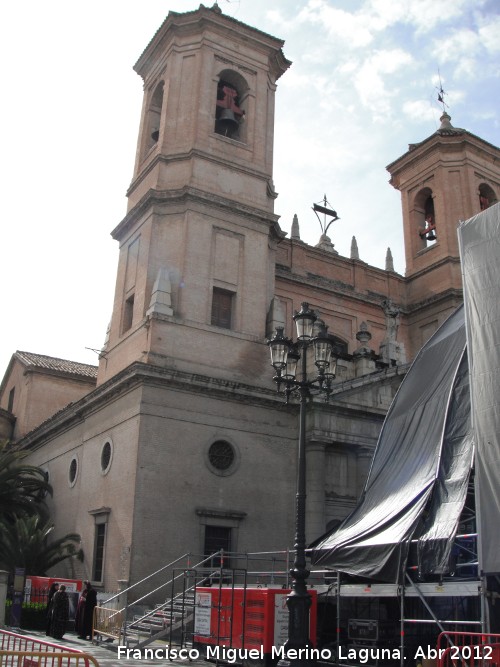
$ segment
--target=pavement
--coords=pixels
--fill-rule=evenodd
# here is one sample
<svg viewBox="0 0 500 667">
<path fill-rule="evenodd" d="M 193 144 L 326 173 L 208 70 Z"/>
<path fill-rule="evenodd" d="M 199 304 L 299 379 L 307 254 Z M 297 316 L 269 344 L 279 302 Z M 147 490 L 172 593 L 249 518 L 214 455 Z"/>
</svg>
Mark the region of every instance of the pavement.
<svg viewBox="0 0 500 667">
<path fill-rule="evenodd" d="M 184 654 L 179 655 L 173 652 L 178 651 L 178 647 L 172 646 L 169 654 L 168 644 L 159 642 L 147 647 L 139 654 L 137 650 L 129 649 L 128 654 L 126 647 L 120 647 L 115 643 L 102 643 L 98 645 L 93 643 L 89 640 L 80 639 L 74 632 L 67 632 L 61 641 L 47 636 L 44 632 L 13 629 L 8 627 L 6 629 L 40 641 L 58 645 L 62 648 L 78 649 L 87 653 L 97 660 L 100 667 L 155 667 L 166 664 L 182 667 L 207 667 L 215 663 L 205 660 L 205 655 L 194 650 L 186 649 Z"/>
</svg>

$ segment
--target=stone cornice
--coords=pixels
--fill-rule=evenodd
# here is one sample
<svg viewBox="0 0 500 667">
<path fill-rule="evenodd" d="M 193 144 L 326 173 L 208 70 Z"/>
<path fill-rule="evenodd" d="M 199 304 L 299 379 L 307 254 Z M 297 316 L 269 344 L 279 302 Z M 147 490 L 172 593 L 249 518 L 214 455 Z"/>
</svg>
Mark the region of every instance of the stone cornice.
<svg viewBox="0 0 500 667">
<path fill-rule="evenodd" d="M 195 394 L 204 394 L 208 392 L 215 398 L 256 406 L 262 406 L 290 414 L 298 413 L 299 405 L 292 403 L 287 405 L 282 394 L 278 394 L 273 387 L 259 387 L 224 379 L 153 366 L 139 362 L 135 362 L 102 385 L 97 388 L 78 401 L 69 405 L 51 417 L 17 442 L 21 447 L 27 449 L 36 449 L 44 445 L 46 441 L 66 431 L 84 420 L 90 415 L 131 390 L 145 386 L 160 386 Z M 361 378 L 357 378 L 334 385 L 331 404 L 314 402 L 312 409 L 328 410 L 351 417 L 356 416 L 366 416 L 366 412 L 383 417 L 382 411 L 343 403 L 335 402 L 335 396 L 358 390 L 363 387 L 390 379 L 405 372 L 406 367 L 400 366 L 386 369 Z"/>
<path fill-rule="evenodd" d="M 9 422 L 9 423 L 14 424 L 16 420 L 16 418 L 14 414 L 0 407 L 0 419 L 2 419 Z"/>
<path fill-rule="evenodd" d="M 177 34 L 181 35 L 198 34 L 207 29 L 211 29 L 215 32 L 223 32 L 241 43 L 242 36 L 255 48 L 268 53 L 276 80 L 287 70 L 291 63 L 285 57 L 281 49 L 285 45 L 283 41 L 224 14 L 219 10 L 200 5 L 199 9 L 189 12 L 181 13 L 170 11 L 162 24 L 134 66 L 134 70 L 145 79 L 147 72 L 148 66 L 153 59 L 155 52 L 162 47 L 166 39 L 172 39 Z"/>
<path fill-rule="evenodd" d="M 438 294 L 429 297 L 413 304 L 410 304 L 407 308 L 407 315 L 411 315 L 421 310 L 440 303 L 447 300 L 452 299 L 456 300 L 457 304 L 463 302 L 463 290 L 450 288 Z"/>
<path fill-rule="evenodd" d="M 196 508 L 195 512 L 198 516 L 202 516 L 212 518 L 219 518 L 237 520 L 241 520 L 248 516 L 246 512 L 234 510 L 225 510 L 206 508 Z"/>
<path fill-rule="evenodd" d="M 246 404 L 271 406 L 275 409 L 287 409 L 282 399 L 273 388 L 258 387 L 237 382 L 198 374 L 187 373 L 179 370 L 162 368 L 146 364 L 135 362 L 112 378 L 79 400 L 65 407 L 22 438 L 18 444 L 24 448 L 36 448 L 44 444 L 46 440 L 82 421 L 88 415 L 103 407 L 106 403 L 144 384 L 155 385 L 162 385 L 192 393 L 205 393 L 209 390 L 214 397 L 246 403 Z"/>
<path fill-rule="evenodd" d="M 425 275 L 433 272 L 437 269 L 447 264 L 452 263 L 450 264 L 460 265 L 460 258 L 457 256 L 447 255 L 435 261 L 431 264 L 416 271 L 405 277 L 405 281 L 409 284 L 413 281 L 420 278 Z M 435 246 L 431 246 L 428 248 L 423 249 L 423 253 L 431 251 Z"/>
<path fill-rule="evenodd" d="M 483 151 L 498 159 L 500 152 L 499 148 L 475 135 L 464 130 L 460 133 L 455 133 L 450 135 L 435 133 L 420 143 L 412 145 L 410 149 L 395 161 L 387 165 L 386 169 L 391 175 L 391 185 L 393 180 L 397 182 L 397 174 L 402 170 L 407 169 L 409 165 L 415 162 L 420 161 L 434 152 L 438 154 L 445 152 L 455 152 L 461 145 L 462 149 L 467 143 L 471 146 L 478 147 Z"/>
<path fill-rule="evenodd" d="M 270 174 L 266 171 L 254 168 L 246 162 L 235 159 L 234 156 L 228 162 L 227 155 L 221 156 L 196 147 L 184 152 L 164 154 L 157 148 L 153 147 L 155 154 L 149 153 L 145 160 L 151 158 L 149 162 L 145 165 L 141 165 L 140 171 L 127 189 L 126 196 L 129 197 L 133 191 L 148 175 L 152 171 L 162 163 L 170 164 L 174 162 L 180 162 L 189 161 L 197 158 L 213 163 L 214 166 L 219 166 L 230 167 L 232 171 L 238 171 L 245 176 L 251 176 L 255 178 L 266 182 L 269 186 Z M 247 145 L 234 139 L 213 133 L 213 137 L 218 141 L 234 145 L 250 154 L 251 150 Z"/>
<path fill-rule="evenodd" d="M 391 366 L 379 371 L 367 375 L 333 384 L 332 401 L 334 403 L 334 396 L 341 394 L 344 396 L 365 387 L 382 382 L 392 381 L 394 377 L 404 377 L 410 368 L 411 364 L 407 363 L 396 366 Z M 387 412 L 384 409 L 384 414 Z"/>
<path fill-rule="evenodd" d="M 278 223 L 279 215 L 251 207 L 189 186 L 176 190 L 160 190 L 150 189 L 142 198 L 134 208 L 130 210 L 122 221 L 111 233 L 113 239 L 118 240 L 131 229 L 136 222 L 153 206 L 184 204 L 188 201 L 194 202 L 202 206 L 206 206 L 239 215 L 259 224 L 263 223 L 271 227 L 279 227 Z"/>
</svg>

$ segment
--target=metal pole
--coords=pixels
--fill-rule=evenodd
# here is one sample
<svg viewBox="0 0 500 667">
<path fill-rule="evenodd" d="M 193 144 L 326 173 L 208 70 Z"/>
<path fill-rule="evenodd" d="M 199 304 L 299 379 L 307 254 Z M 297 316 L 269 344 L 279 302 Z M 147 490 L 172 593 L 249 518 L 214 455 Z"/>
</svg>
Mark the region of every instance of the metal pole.
<svg viewBox="0 0 500 667">
<path fill-rule="evenodd" d="M 306 538 L 305 533 L 306 487 L 306 416 L 307 400 L 309 392 L 307 385 L 306 370 L 306 357 L 307 343 L 303 342 L 302 347 L 302 380 L 299 387 L 300 403 L 298 458 L 296 501 L 296 513 L 295 554 L 293 567 L 290 573 L 292 580 L 291 591 L 287 599 L 287 606 L 289 610 L 289 618 L 288 639 L 285 645 L 285 652 L 287 656 L 294 651 L 287 660 L 287 664 L 302 665 L 312 662 L 306 657 L 311 646 L 309 635 L 309 615 L 311 600 L 306 583 L 309 573 L 306 566 Z"/>
<path fill-rule="evenodd" d="M 401 667 L 404 667 L 405 658 L 404 654 L 405 642 L 405 635 L 404 637 L 405 629 L 404 606 L 404 600 L 405 588 L 404 581 L 400 587 L 400 663 Z"/>
<path fill-rule="evenodd" d="M 337 590 L 336 595 L 337 611 L 336 634 L 336 649 L 337 661 L 340 651 L 340 642 L 341 638 L 340 634 L 341 630 L 341 575 L 340 571 L 337 571 Z"/>
</svg>

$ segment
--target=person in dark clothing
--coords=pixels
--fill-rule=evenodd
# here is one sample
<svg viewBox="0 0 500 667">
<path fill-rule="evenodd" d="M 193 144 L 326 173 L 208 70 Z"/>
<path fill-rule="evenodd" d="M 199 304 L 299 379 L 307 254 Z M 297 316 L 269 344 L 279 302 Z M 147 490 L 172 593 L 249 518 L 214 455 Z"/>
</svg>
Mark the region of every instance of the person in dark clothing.
<svg viewBox="0 0 500 667">
<path fill-rule="evenodd" d="M 94 614 L 94 609 L 97 604 L 97 593 L 95 589 L 93 589 L 91 584 L 88 580 L 86 583 L 86 589 L 87 593 L 86 595 L 84 612 L 83 617 L 83 631 L 81 637 L 84 638 L 90 638 L 92 641 L 93 618 Z"/>
<path fill-rule="evenodd" d="M 87 588 L 84 588 L 79 598 L 76 611 L 75 618 L 75 630 L 79 638 L 84 638 L 84 617 L 85 607 L 87 592 Z"/>
<path fill-rule="evenodd" d="M 47 637 L 51 635 L 51 628 L 53 613 L 53 598 L 55 594 L 59 588 L 59 583 L 52 583 L 49 589 L 47 603 L 47 608 L 46 610 L 47 614 L 46 633 Z"/>
<path fill-rule="evenodd" d="M 57 639 L 62 639 L 65 632 L 69 616 L 69 598 L 67 594 L 65 585 L 61 585 L 53 597 L 53 610 L 50 635 Z"/>
</svg>

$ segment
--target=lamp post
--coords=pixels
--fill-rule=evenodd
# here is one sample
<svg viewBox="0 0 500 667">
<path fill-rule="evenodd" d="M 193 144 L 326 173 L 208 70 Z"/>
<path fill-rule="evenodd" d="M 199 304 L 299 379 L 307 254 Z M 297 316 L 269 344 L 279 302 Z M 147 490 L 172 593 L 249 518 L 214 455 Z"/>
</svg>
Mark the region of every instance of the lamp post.
<svg viewBox="0 0 500 667">
<path fill-rule="evenodd" d="M 309 575 L 306 564 L 306 542 L 305 527 L 306 497 L 306 454 L 305 450 L 306 410 L 307 402 L 312 390 L 324 394 L 327 401 L 332 389 L 332 383 L 335 377 L 336 359 L 332 356 L 333 338 L 327 331 L 328 327 L 321 322 L 318 334 L 313 337 L 313 328 L 318 316 L 309 308 L 309 304 L 304 302 L 299 312 L 295 312 L 293 317 L 297 330 L 297 341 L 294 342 L 284 336 L 282 327 L 278 327 L 272 339 L 268 341 L 271 353 L 271 363 L 276 372 L 274 379 L 280 391 L 283 385 L 287 403 L 292 392 L 298 393 L 300 404 L 297 481 L 296 492 L 295 557 L 291 572 L 292 584 L 287 600 L 289 615 L 288 639 L 285 645 L 285 654 L 291 664 L 302 665 L 312 662 L 308 657 L 311 646 L 309 634 L 309 613 L 311 602 L 306 583 Z M 316 369 L 316 378 L 307 379 L 307 351 L 311 346 L 314 351 L 314 358 Z M 297 379 L 297 365 L 301 361 L 299 377 Z"/>
</svg>

